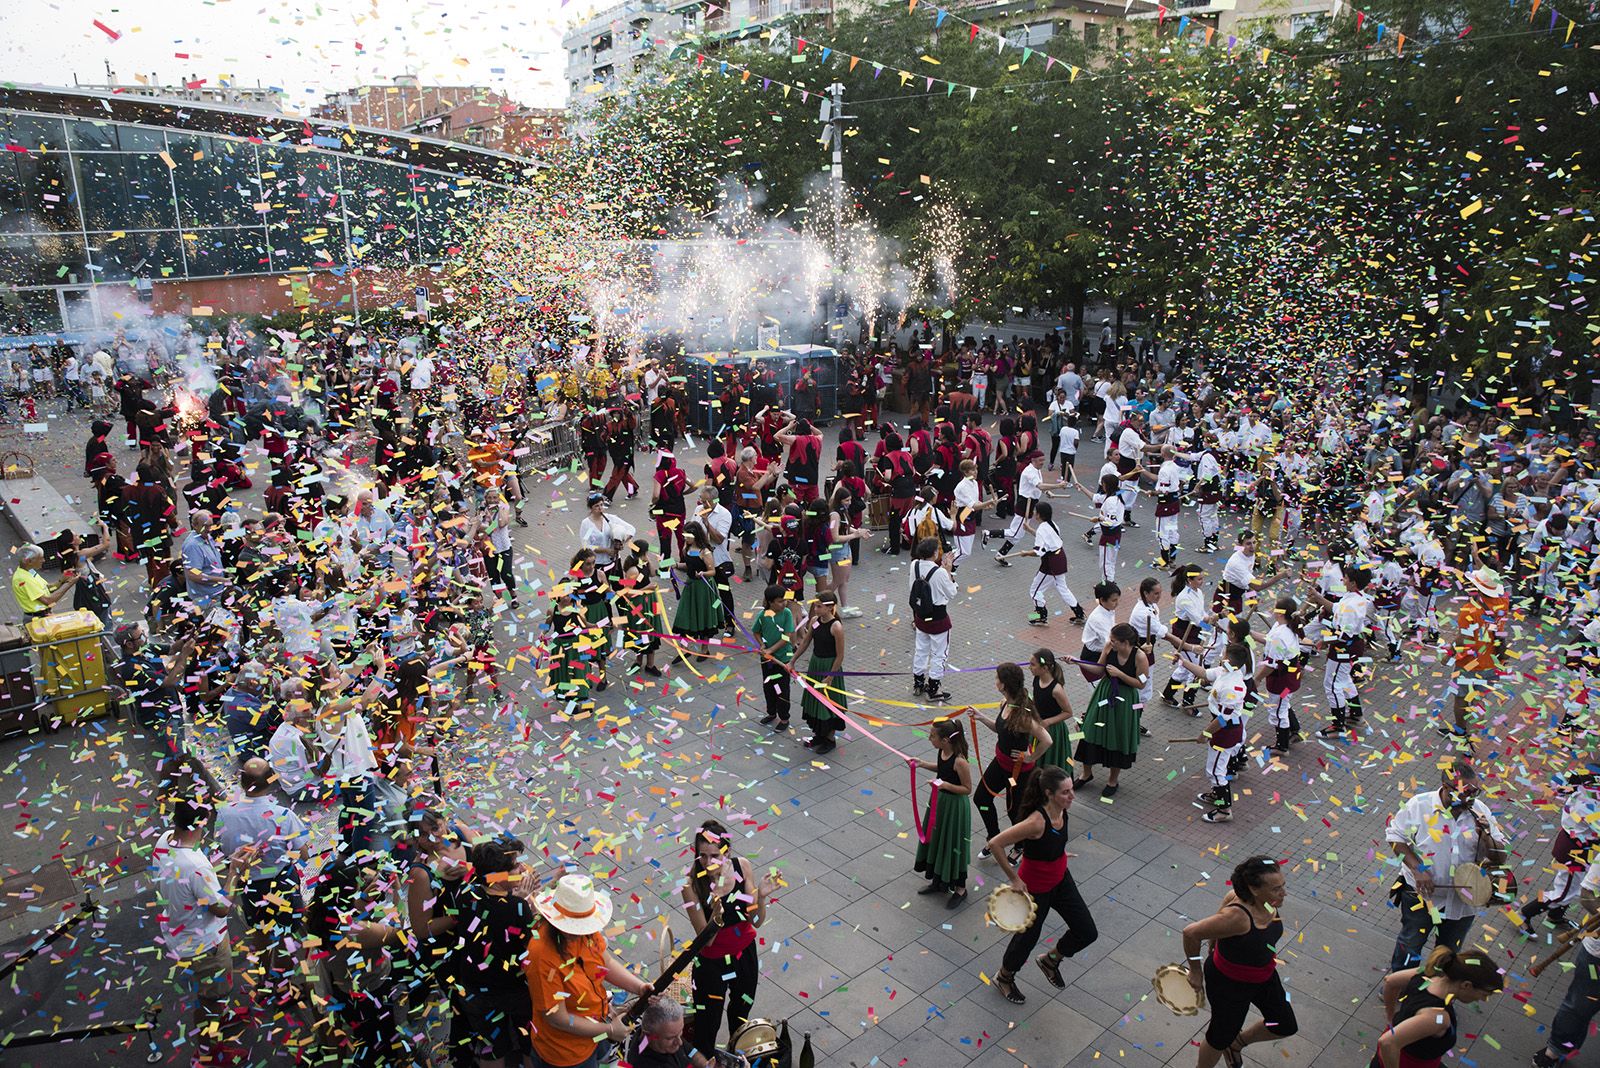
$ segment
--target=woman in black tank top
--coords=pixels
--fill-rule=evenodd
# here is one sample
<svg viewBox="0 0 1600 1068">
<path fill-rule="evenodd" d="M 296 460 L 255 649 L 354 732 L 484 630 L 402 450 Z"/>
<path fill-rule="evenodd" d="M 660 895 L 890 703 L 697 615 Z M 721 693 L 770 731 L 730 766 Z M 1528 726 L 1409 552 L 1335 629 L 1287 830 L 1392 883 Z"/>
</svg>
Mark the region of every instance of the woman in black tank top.
<svg viewBox="0 0 1600 1068">
<path fill-rule="evenodd" d="M 1005 794 L 1008 819 L 1015 824 L 1023 813 L 1020 804 L 1023 783 L 1034 767 L 1038 755 L 1049 747 L 1050 737 L 1034 711 L 1026 692 L 1021 669 L 1016 664 L 1006 663 L 996 667 L 996 688 L 1003 698 L 1002 707 L 993 720 L 977 713 L 977 718 L 997 734 L 994 754 L 985 767 L 979 783 L 974 786 L 974 801 L 989 839 L 1000 832 L 994 801 L 997 796 Z M 979 858 L 989 856 L 985 849 Z"/>
<path fill-rule="evenodd" d="M 1064 669 L 1052 650 L 1043 646 L 1035 651 L 1028 667 L 1033 677 L 1033 693 L 1035 709 L 1051 740 L 1049 746 L 1039 759 L 1039 766 L 1051 765 L 1064 768 L 1069 767 L 1072 755 L 1071 729 L 1074 717 L 1074 711 L 1064 685 Z"/>
<path fill-rule="evenodd" d="M 1384 1002 L 1388 1026 L 1381 1036 L 1369 1068 L 1436 1068 L 1456 1044 L 1457 1026 L 1454 1004 L 1479 1002 L 1502 990 L 1504 979 L 1490 952 L 1479 949 L 1455 950 L 1440 945 L 1421 968 L 1406 969 L 1387 976 L 1384 982 Z"/>
<path fill-rule="evenodd" d="M 1060 972 L 1061 962 L 1094 942 L 1098 936 L 1097 928 L 1068 868 L 1066 849 L 1069 834 L 1067 814 L 1074 796 L 1070 774 L 1060 767 L 1042 766 L 1033 773 L 1022 792 L 1021 804 L 1027 815 L 1003 833 L 990 837 L 989 849 L 1013 888 L 1031 895 L 1036 906 L 1032 924 L 1010 938 L 994 985 L 1010 1003 L 1021 1004 L 1026 1001 L 1014 978 L 1036 945 L 1052 911 L 1067 923 L 1067 929 L 1054 947 L 1034 961 L 1055 989 L 1066 988 Z M 1020 845 L 1022 862 L 1014 868 L 1007 854 L 1009 848 Z"/>
<path fill-rule="evenodd" d="M 1299 1028 L 1276 965 L 1275 951 L 1283 936 L 1281 908 L 1286 896 L 1284 877 L 1275 859 L 1256 855 L 1234 869 L 1230 892 L 1215 915 L 1188 925 L 1182 934 L 1191 985 L 1208 997 L 1212 1014 L 1198 1052 L 1198 1068 L 1211 1068 L 1225 1058 L 1230 1068 L 1243 1064 L 1241 1048 L 1252 1043 L 1291 1037 Z M 1243 1027 L 1252 1005 L 1262 1013 L 1262 1019 L 1248 1028 Z M 1212 943 L 1209 955 L 1202 949 L 1205 942 Z"/>
</svg>

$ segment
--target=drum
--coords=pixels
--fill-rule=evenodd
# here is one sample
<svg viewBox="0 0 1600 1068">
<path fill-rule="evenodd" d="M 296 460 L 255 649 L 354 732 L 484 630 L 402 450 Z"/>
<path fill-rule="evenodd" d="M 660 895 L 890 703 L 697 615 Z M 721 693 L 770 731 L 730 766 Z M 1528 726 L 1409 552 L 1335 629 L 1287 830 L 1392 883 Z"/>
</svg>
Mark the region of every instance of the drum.
<svg viewBox="0 0 1600 1068">
<path fill-rule="evenodd" d="M 1509 867 L 1495 867 L 1488 869 L 1487 874 L 1492 882 L 1491 903 L 1497 905 L 1509 904 L 1515 901 L 1517 897 L 1518 886 L 1516 878 Z"/>
<path fill-rule="evenodd" d="M 1484 907 L 1491 903 L 1495 890 L 1494 880 L 1490 872 L 1476 863 L 1460 863 L 1451 868 L 1451 885 L 1459 896 L 1468 903 L 1477 907 Z"/>
<path fill-rule="evenodd" d="M 1032 924 L 1036 915 L 1037 905 L 1032 895 L 1008 885 L 1002 885 L 992 892 L 988 900 L 985 915 L 986 921 L 1009 933 L 1019 933 L 1027 930 Z"/>
<path fill-rule="evenodd" d="M 731 1051 L 740 1055 L 753 1068 L 773 1068 L 779 1051 L 778 1026 L 774 1021 L 758 1018 L 751 1018 L 732 1035 L 729 1045 Z"/>
<path fill-rule="evenodd" d="M 1203 990 L 1197 991 L 1189 980 L 1189 969 L 1185 964 L 1174 963 L 1161 966 L 1157 971 L 1153 982 L 1154 992 L 1159 1002 L 1176 1014 L 1182 1016 L 1196 1016 L 1204 1003 Z"/>
<path fill-rule="evenodd" d="M 875 531 L 886 530 L 889 525 L 889 496 L 885 494 L 874 494 L 869 497 L 867 504 L 866 525 L 869 530 Z"/>
</svg>

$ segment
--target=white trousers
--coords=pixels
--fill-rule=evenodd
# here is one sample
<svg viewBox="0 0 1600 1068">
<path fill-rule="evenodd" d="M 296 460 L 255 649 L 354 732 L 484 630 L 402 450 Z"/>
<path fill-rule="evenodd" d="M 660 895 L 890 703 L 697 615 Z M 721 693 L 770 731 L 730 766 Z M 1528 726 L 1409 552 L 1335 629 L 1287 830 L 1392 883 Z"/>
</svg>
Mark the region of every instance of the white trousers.
<svg viewBox="0 0 1600 1068">
<path fill-rule="evenodd" d="M 1324 675 L 1324 690 L 1330 711 L 1343 711 L 1349 700 L 1357 696 L 1357 688 L 1353 676 L 1353 663 L 1349 661 L 1331 660 L 1327 662 Z"/>
<path fill-rule="evenodd" d="M 1005 540 L 1015 543 L 1020 540 L 1025 530 L 1024 525 L 1025 520 L 1032 517 L 1034 508 L 1038 502 L 1035 498 L 1019 497 L 1015 503 L 1016 508 L 1004 534 Z"/>
<path fill-rule="evenodd" d="M 1039 571 L 1032 582 L 1029 595 L 1036 608 L 1043 612 L 1046 606 L 1046 594 L 1052 585 L 1069 609 L 1079 607 L 1079 603 L 1068 586 L 1066 574 L 1049 575 Z"/>
<path fill-rule="evenodd" d="M 972 553 L 975 535 L 953 535 L 952 540 L 952 566 L 958 568 Z"/>
<path fill-rule="evenodd" d="M 1156 518 L 1156 531 L 1159 543 L 1163 548 L 1172 549 L 1178 547 L 1180 539 L 1179 524 L 1179 516 L 1175 514 L 1171 516 L 1160 517 Z"/>
<path fill-rule="evenodd" d="M 1102 580 L 1110 582 L 1115 580 L 1120 544 L 1111 544 L 1109 545 L 1099 545 L 1098 552 Z"/>
<path fill-rule="evenodd" d="M 1217 537 L 1220 531 L 1219 503 L 1199 503 L 1197 509 L 1202 533 L 1205 538 L 1210 539 Z"/>
<path fill-rule="evenodd" d="M 915 633 L 913 659 L 913 674 L 934 680 L 941 680 L 945 672 L 950 645 L 950 631 L 932 635 L 916 629 Z"/>
<path fill-rule="evenodd" d="M 1140 484 L 1137 478 L 1130 480 L 1121 480 L 1119 487 L 1119 495 L 1125 507 L 1130 518 L 1137 502 L 1140 490 Z"/>
<path fill-rule="evenodd" d="M 1242 743 L 1225 749 L 1209 747 L 1206 765 L 1206 772 L 1212 787 L 1223 787 L 1228 785 L 1231 779 L 1227 771 L 1230 760 L 1243 748 Z"/>
<path fill-rule="evenodd" d="M 1550 889 L 1541 893 L 1538 897 L 1540 901 L 1552 907 L 1561 907 L 1569 904 L 1580 896 L 1582 876 L 1581 872 L 1575 873 L 1561 868 L 1557 873 Z"/>
<path fill-rule="evenodd" d="M 1276 728 L 1288 730 L 1291 726 L 1292 698 L 1293 694 L 1288 691 L 1278 695 L 1267 694 L 1269 710 L 1269 722 Z"/>
</svg>

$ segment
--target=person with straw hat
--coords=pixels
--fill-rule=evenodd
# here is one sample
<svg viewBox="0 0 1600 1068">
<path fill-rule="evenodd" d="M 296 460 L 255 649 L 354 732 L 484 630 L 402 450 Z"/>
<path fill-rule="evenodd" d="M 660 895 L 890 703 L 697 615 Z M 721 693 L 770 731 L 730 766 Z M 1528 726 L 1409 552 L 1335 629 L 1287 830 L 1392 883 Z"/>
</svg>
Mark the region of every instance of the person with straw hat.
<svg viewBox="0 0 1600 1068">
<path fill-rule="evenodd" d="M 622 1018 L 611 1016 L 611 1001 L 603 986 L 607 983 L 633 995 L 649 995 L 652 984 L 629 971 L 625 963 L 609 950 L 603 931 L 610 923 L 613 907 L 610 897 L 597 889 L 588 875 L 570 874 L 562 876 L 551 889 L 536 896 L 533 903 L 540 918 L 529 941 L 525 968 L 533 1004 L 534 1033 L 532 1039 L 537 1064 L 554 1068 L 590 1068 L 607 1060 L 611 1045 L 625 1041 L 630 1028 Z"/>
<path fill-rule="evenodd" d="M 1503 656 L 1509 612 L 1509 599 L 1498 575 L 1493 569 L 1483 566 L 1466 573 L 1466 600 L 1457 613 L 1457 637 L 1453 651 L 1454 672 L 1450 686 L 1453 725 L 1439 723 L 1440 731 L 1462 739 L 1468 736 L 1466 719 L 1469 704 L 1477 699 L 1481 691 L 1492 688 L 1498 677 Z"/>
</svg>

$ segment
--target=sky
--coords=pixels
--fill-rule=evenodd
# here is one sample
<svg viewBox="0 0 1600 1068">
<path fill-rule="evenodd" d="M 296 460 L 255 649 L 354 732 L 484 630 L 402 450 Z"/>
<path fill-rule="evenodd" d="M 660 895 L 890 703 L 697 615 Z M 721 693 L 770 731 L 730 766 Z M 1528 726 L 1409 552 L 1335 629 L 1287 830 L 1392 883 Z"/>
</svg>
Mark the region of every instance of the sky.
<svg viewBox="0 0 1600 1068">
<path fill-rule="evenodd" d="M 360 84 L 387 83 L 397 74 L 415 74 L 424 85 L 488 85 L 529 106 L 558 106 L 566 101 L 562 33 L 602 5 L 589 0 L 457 0 L 120 0 L 90 0 L 85 4 L 47 0 L 0 0 L 0 82 L 55 84 L 105 84 L 107 63 L 119 83 L 134 83 L 136 72 L 171 85 L 192 77 L 282 87 L 288 111 L 305 111 L 329 92 Z"/>
</svg>

